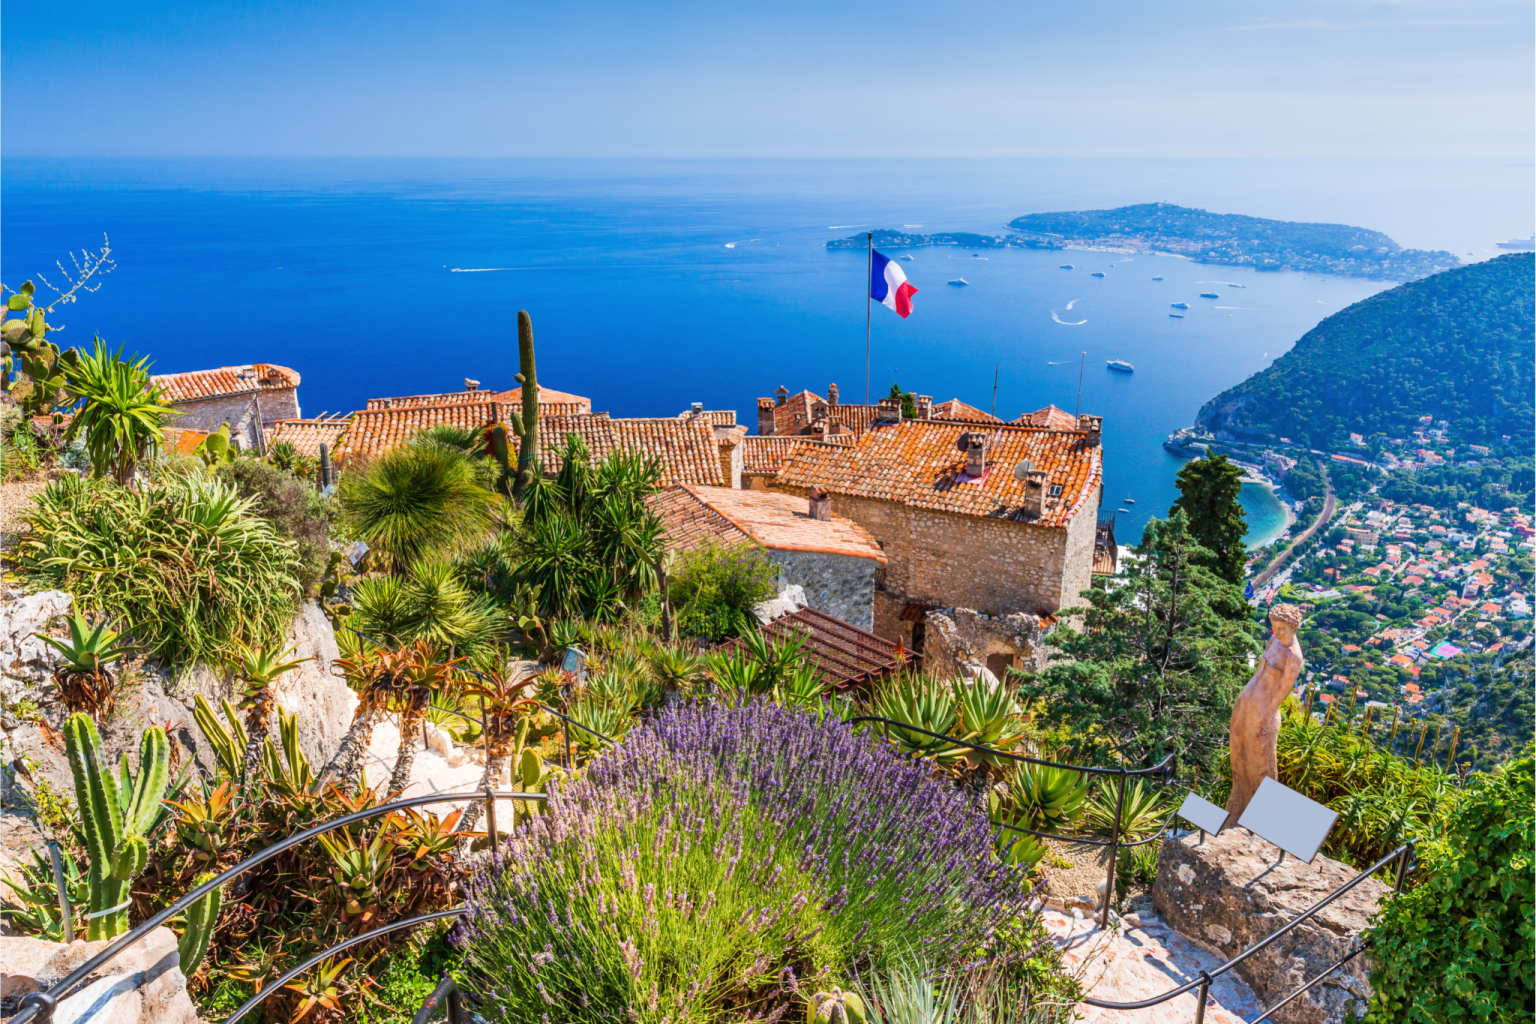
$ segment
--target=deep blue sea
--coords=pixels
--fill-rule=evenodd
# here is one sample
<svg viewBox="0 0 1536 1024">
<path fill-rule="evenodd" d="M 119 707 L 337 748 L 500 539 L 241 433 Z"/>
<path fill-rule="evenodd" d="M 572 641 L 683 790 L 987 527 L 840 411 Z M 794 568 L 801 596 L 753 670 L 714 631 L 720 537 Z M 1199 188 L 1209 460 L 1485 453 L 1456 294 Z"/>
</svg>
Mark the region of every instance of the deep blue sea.
<svg viewBox="0 0 1536 1024">
<path fill-rule="evenodd" d="M 87 343 L 92 333 L 152 358 L 160 372 L 263 361 L 297 368 L 304 413 L 358 409 L 370 397 L 459 389 L 467 376 L 492 389 L 514 386 L 516 310 L 531 311 L 543 384 L 584 395 L 615 416 L 670 415 L 699 400 L 710 408 L 732 408 L 755 429 L 755 399 L 782 385 L 822 392 L 834 380 L 846 401 L 862 400 L 865 386 L 865 253 L 822 247 L 866 227 L 998 233 L 1019 213 L 1164 200 L 1229 212 L 1353 223 L 1386 231 L 1403 244 L 1491 256 L 1493 241 L 1529 232 L 1529 168 L 1435 165 L 1412 172 L 1256 162 L 1080 161 L 134 161 L 7 160 L 1 169 L 0 280 L 13 287 L 28 277 L 56 278 L 55 261 L 109 236 L 118 267 L 96 292 L 51 318 L 66 325 L 61 343 Z M 1335 276 L 1253 272 L 1156 257 L 1073 251 L 927 249 L 902 264 L 919 291 L 910 320 L 875 306 L 870 389 L 881 395 L 897 380 L 905 389 L 993 409 L 1006 418 L 1049 404 L 1076 409 L 1082 356 L 1081 410 L 1105 416 L 1106 509 L 1125 507 L 1118 536 L 1134 542 L 1148 516 L 1166 514 L 1180 462 L 1159 446 L 1210 397 L 1269 364 L 1322 318 L 1390 284 Z M 1250 487 L 1251 542 L 1266 540 L 1281 523 L 1278 502 Z M 1134 363 L 1133 376 L 1107 371 L 1109 358 Z"/>
</svg>

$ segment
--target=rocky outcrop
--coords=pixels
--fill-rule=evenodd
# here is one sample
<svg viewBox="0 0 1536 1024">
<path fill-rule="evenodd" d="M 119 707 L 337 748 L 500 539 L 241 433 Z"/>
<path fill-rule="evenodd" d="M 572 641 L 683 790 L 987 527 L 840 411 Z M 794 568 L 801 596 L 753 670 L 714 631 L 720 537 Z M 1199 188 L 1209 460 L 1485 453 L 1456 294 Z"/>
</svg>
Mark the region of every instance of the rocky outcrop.
<svg viewBox="0 0 1536 1024">
<path fill-rule="evenodd" d="M 344 680 L 332 671 L 340 656 L 333 628 L 323 612 L 316 604 L 305 604 L 293 620 L 285 641 L 297 651 L 294 657 L 310 659 L 283 677 L 275 688 L 276 704 L 297 715 L 300 745 L 313 766 L 325 765 L 335 753 L 351 723 L 358 702 L 357 697 Z"/>
<path fill-rule="evenodd" d="M 989 615 L 967 608 L 951 608 L 927 613 L 923 655 L 924 670 L 939 678 L 1000 679 L 1009 667 L 1027 671 L 1044 668 L 1043 630 L 1038 616 L 1025 613 Z"/>
<path fill-rule="evenodd" d="M 800 611 L 809 605 L 803 586 L 797 584 L 784 587 L 774 598 L 756 604 L 753 608 L 753 613 L 760 623 L 766 624 L 784 616 Z"/>
<path fill-rule="evenodd" d="M 186 991 L 186 979 L 180 968 L 176 935 L 162 926 L 145 936 L 87 979 L 85 986 L 59 1003 L 53 1020 L 59 1024 L 198 1024 L 197 1012 Z M 6 1006 L 15 1007 L 26 994 L 52 987 L 112 941 L 57 943 L 30 938 L 0 938 L 0 997 Z"/>
<path fill-rule="evenodd" d="M 69 612 L 73 599 L 69 593 L 53 590 L 24 595 L 19 591 L 6 589 L 0 592 L 0 710 L 8 711 L 25 695 L 37 700 L 36 690 L 49 680 L 53 669 L 60 657 L 57 651 L 37 638 L 34 634 L 47 633 Z M 0 722 L 9 728 L 11 722 Z"/>
<path fill-rule="evenodd" d="M 1152 895 L 1154 907 L 1164 921 L 1189 939 L 1229 959 L 1296 917 L 1358 874 L 1354 869 L 1319 854 L 1310 866 L 1290 856 L 1280 863 L 1280 850 L 1238 826 L 1201 841 L 1199 832 L 1164 842 Z M 1357 944 L 1359 935 L 1390 888 L 1372 879 L 1368 879 L 1235 969 L 1267 1006 L 1273 1005 L 1341 959 Z M 1321 1024 L 1344 1020 L 1348 1012 L 1362 1013 L 1371 998 L 1363 956 L 1357 958 L 1275 1014 L 1278 1024 Z"/>
</svg>

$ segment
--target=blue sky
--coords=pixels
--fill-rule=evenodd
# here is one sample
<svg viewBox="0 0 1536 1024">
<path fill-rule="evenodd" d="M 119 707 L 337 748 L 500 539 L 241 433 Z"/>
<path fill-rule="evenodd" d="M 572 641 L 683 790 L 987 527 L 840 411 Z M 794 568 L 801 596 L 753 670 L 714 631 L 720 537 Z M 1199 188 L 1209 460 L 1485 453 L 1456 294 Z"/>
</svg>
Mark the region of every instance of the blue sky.
<svg viewBox="0 0 1536 1024">
<path fill-rule="evenodd" d="M 769 4 L 591 0 L 415 3 L 95 3 L 8 4 L 0 67 L 5 155 L 208 156 L 1157 156 L 1462 158 L 1530 161 L 1533 147 L 1533 5 L 1527 0 L 1464 0 L 1454 3 L 1265 2 L 1040 2 L 779 0 Z"/>
</svg>

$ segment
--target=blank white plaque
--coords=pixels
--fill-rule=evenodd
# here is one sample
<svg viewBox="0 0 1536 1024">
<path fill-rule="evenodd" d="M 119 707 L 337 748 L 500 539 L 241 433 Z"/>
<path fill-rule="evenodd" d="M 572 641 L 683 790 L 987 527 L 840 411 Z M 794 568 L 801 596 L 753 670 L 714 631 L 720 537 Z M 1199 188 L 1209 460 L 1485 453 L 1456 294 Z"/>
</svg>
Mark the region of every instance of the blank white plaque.
<svg viewBox="0 0 1536 1024">
<path fill-rule="evenodd" d="M 1283 785 L 1273 778 L 1265 777 L 1237 823 L 1306 863 L 1311 863 L 1338 817 L 1336 812 Z"/>
<path fill-rule="evenodd" d="M 1178 811 L 1179 816 L 1201 829 L 1214 835 L 1220 833 L 1225 823 L 1228 811 L 1204 799 L 1193 792 L 1189 792 L 1184 799 Z"/>
</svg>

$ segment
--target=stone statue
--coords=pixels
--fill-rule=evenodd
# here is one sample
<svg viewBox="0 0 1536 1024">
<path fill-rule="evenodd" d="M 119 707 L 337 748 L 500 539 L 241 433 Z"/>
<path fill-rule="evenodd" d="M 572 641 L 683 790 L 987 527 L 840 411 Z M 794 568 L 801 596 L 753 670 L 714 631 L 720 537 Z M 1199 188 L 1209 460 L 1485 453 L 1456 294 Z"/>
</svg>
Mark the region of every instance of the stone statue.
<svg viewBox="0 0 1536 1024">
<path fill-rule="evenodd" d="M 1277 740 L 1280 724 L 1279 706 L 1292 691 L 1305 664 L 1297 634 L 1302 618 L 1300 610 L 1293 604 L 1278 604 L 1269 611 L 1273 634 L 1253 676 L 1235 701 L 1230 726 L 1231 793 L 1227 805 L 1228 815 L 1224 828 L 1234 826 L 1265 777 L 1278 779 Z"/>
</svg>

